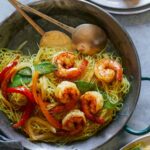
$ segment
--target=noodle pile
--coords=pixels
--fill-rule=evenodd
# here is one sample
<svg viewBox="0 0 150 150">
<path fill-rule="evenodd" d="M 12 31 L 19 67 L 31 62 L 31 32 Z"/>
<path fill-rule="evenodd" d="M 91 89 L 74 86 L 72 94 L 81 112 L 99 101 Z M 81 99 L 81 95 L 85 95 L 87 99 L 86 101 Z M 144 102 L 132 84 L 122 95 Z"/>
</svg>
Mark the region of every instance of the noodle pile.
<svg viewBox="0 0 150 150">
<path fill-rule="evenodd" d="M 130 83 L 125 75 L 123 75 L 123 79 L 121 82 L 117 81 L 113 81 L 110 85 L 102 82 L 98 90 L 102 93 L 104 97 L 105 103 L 108 102 L 109 106 L 103 108 L 99 115 L 105 119 L 105 124 L 101 125 L 92 122 L 88 120 L 84 128 L 83 132 L 77 135 L 71 136 L 60 136 L 56 135 L 51 132 L 53 130 L 41 112 L 40 107 L 36 106 L 35 110 L 30 118 L 29 118 L 24 127 L 21 128 L 22 131 L 26 132 L 26 133 L 32 141 L 42 141 L 58 143 L 66 143 L 78 140 L 82 140 L 92 136 L 104 127 L 111 122 L 116 115 L 116 112 L 120 110 L 123 104 L 123 100 L 125 95 L 129 92 L 130 87 Z M 30 67 L 34 64 L 37 64 L 43 61 L 47 61 L 51 62 L 54 56 L 62 51 L 68 51 L 66 50 L 61 50 L 59 51 L 55 49 L 51 48 L 41 48 L 36 55 L 31 56 L 27 56 L 23 55 L 21 51 L 17 50 L 13 50 L 1 49 L 0 52 L 0 71 L 9 63 L 14 60 L 15 57 L 19 55 L 20 57 L 18 67 L 17 65 L 18 70 L 25 67 Z M 9 101 L 4 98 L 0 91 L 0 110 L 4 112 L 10 120 L 14 123 L 20 120 L 22 113 L 20 110 L 21 107 L 25 105 L 27 101 L 25 97 L 19 94 L 12 94 L 9 97 Z M 57 78 L 54 73 L 50 73 L 45 75 L 40 78 L 38 84 L 38 88 L 41 89 L 42 97 L 44 101 L 50 103 L 47 107 L 48 110 L 52 108 L 58 104 L 54 97 L 54 92 L 57 86 L 62 80 Z M 80 55 L 78 62 L 79 64 L 84 58 L 89 61 L 86 72 L 78 79 L 87 82 L 94 83 L 98 84 L 94 75 L 93 69 L 96 61 L 105 58 L 109 58 L 115 60 L 121 64 L 121 58 L 111 53 L 109 53 L 105 50 L 93 56 L 84 56 L 77 52 L 72 52 L 76 55 Z M 23 85 L 31 89 L 31 83 Z"/>
</svg>

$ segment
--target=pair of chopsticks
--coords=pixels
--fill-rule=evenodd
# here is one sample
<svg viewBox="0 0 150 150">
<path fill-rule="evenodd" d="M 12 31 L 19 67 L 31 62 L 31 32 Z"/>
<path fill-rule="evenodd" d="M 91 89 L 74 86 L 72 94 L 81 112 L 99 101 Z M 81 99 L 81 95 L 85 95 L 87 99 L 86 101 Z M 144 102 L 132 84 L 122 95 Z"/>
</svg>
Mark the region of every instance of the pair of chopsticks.
<svg viewBox="0 0 150 150">
<path fill-rule="evenodd" d="M 53 23 L 58 26 L 71 33 L 73 32 L 74 28 L 73 28 L 58 21 L 54 19 L 49 16 L 47 16 L 47 15 L 40 12 L 35 9 L 32 8 L 26 5 L 21 4 L 21 3 L 16 0 L 9 0 L 9 1 L 16 9 L 28 22 L 32 25 L 39 34 L 43 36 L 45 32 L 36 22 L 32 20 L 32 18 L 27 15 L 23 10 L 30 12 L 37 15 L 46 20 L 52 23 Z"/>
</svg>

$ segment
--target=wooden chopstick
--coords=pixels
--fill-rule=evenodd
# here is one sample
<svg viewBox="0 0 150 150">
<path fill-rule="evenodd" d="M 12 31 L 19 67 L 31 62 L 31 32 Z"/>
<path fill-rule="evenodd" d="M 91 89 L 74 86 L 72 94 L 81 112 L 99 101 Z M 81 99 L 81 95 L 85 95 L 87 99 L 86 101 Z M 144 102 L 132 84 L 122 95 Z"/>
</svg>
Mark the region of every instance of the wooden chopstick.
<svg viewBox="0 0 150 150">
<path fill-rule="evenodd" d="M 18 5 L 16 0 L 9 0 L 9 1 L 16 9 L 24 18 L 28 21 L 39 34 L 43 36 L 45 32 L 44 31 L 39 25 L 34 22 L 36 21 L 31 20 L 33 19 L 29 17 Z"/>
<path fill-rule="evenodd" d="M 16 2 L 18 5 L 20 7 L 26 11 L 31 12 L 35 14 L 48 21 L 55 24 L 56 25 L 71 33 L 75 32 L 74 31 L 74 28 L 60 22 L 47 15 L 40 12 L 35 9 L 30 7 L 26 5 L 24 5 L 21 3 L 17 1 Z"/>
</svg>

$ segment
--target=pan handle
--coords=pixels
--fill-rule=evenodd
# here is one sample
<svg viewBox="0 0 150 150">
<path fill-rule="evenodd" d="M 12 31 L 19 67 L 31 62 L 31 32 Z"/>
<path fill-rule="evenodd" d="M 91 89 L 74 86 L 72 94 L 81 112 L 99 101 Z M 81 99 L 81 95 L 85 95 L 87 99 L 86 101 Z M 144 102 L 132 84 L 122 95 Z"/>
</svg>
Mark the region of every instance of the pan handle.
<svg viewBox="0 0 150 150">
<path fill-rule="evenodd" d="M 136 135 L 143 135 L 149 132 L 150 132 L 150 124 L 147 128 L 140 130 L 135 130 L 130 127 L 127 125 L 126 124 L 124 128 L 125 130 L 125 131 L 131 134 Z M 144 81 L 150 81 L 150 77 L 142 77 L 141 80 Z"/>
</svg>

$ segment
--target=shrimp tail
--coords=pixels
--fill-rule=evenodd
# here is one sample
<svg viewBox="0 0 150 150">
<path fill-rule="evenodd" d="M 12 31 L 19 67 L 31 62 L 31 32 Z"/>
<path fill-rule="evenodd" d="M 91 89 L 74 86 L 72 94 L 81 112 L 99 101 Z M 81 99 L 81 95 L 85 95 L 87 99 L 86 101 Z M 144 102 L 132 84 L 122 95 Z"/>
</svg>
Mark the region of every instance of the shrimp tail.
<svg viewBox="0 0 150 150">
<path fill-rule="evenodd" d="M 71 131 L 67 131 L 63 129 L 58 130 L 55 135 L 61 136 L 65 136 L 72 135 L 70 136 L 76 135 L 82 132 L 83 128 L 82 126 L 78 126 L 76 129 L 76 130 Z"/>
<path fill-rule="evenodd" d="M 121 68 L 117 70 L 116 79 L 119 81 L 121 81 L 123 77 L 123 69 Z"/>
<path fill-rule="evenodd" d="M 86 69 L 88 64 L 88 62 L 85 58 L 81 63 L 78 69 L 74 68 L 74 71 L 72 67 L 72 70 L 70 72 L 69 76 L 67 78 L 69 77 L 71 79 L 75 79 L 79 77 Z"/>
<path fill-rule="evenodd" d="M 98 117 L 96 117 L 95 120 L 95 122 L 101 125 L 105 123 L 105 122 L 104 118 Z"/>
<path fill-rule="evenodd" d="M 121 65 L 117 62 L 113 61 L 111 61 L 111 63 L 110 67 L 116 71 L 116 80 L 121 81 L 123 77 L 123 69 Z"/>
<path fill-rule="evenodd" d="M 76 130 L 70 132 L 70 135 L 75 135 L 81 133 L 83 131 L 83 127 L 78 125 L 78 128 L 77 126 Z"/>
<path fill-rule="evenodd" d="M 83 108 L 83 112 L 84 112 L 86 117 L 90 120 L 96 123 L 101 125 L 104 124 L 105 120 L 103 118 L 99 117 L 97 117 L 93 115 L 85 108 Z"/>
<path fill-rule="evenodd" d="M 81 64 L 79 68 L 80 72 L 86 71 L 85 70 L 88 64 L 88 61 L 85 59 L 84 59 Z"/>
<path fill-rule="evenodd" d="M 77 103 L 77 99 L 74 99 L 72 100 L 68 103 L 65 104 L 65 110 L 69 111 L 73 109 L 76 105 Z"/>
<path fill-rule="evenodd" d="M 55 135 L 61 136 L 65 136 L 69 135 L 69 132 L 63 129 L 61 129 L 57 131 Z"/>
<path fill-rule="evenodd" d="M 88 106 L 84 100 L 80 101 L 82 102 L 82 111 L 84 112 L 86 117 L 90 120 L 94 122 L 95 122 L 94 114 L 93 116 L 89 111 L 89 110 Z"/>
</svg>

